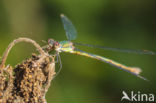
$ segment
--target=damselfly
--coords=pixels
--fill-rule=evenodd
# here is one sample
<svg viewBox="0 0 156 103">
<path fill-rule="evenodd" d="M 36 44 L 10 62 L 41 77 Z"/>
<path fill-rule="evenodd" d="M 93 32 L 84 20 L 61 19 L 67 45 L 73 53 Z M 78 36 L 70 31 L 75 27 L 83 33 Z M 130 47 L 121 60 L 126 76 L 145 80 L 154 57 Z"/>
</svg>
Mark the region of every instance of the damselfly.
<svg viewBox="0 0 156 103">
<path fill-rule="evenodd" d="M 48 41 L 48 45 L 46 49 L 49 51 L 55 50 L 58 57 L 60 58 L 59 54 L 60 52 L 64 52 L 80 55 L 88 57 L 99 60 L 114 66 L 118 68 L 128 72 L 142 79 L 147 80 L 147 79 L 143 77 L 140 75 L 139 75 L 141 71 L 141 69 L 137 67 L 130 67 L 117 62 L 102 56 L 97 55 L 85 52 L 77 49 L 74 45 L 80 45 L 85 46 L 98 48 L 110 50 L 125 52 L 129 52 L 134 53 L 144 54 L 155 55 L 156 53 L 151 51 L 145 50 L 130 50 L 115 48 L 105 47 L 93 45 L 84 44 L 78 43 L 74 43 L 70 41 L 76 39 L 77 35 L 77 32 L 73 24 L 72 23 L 65 15 L 61 14 L 61 19 L 63 23 L 64 28 L 66 33 L 67 40 L 65 41 L 59 41 L 59 42 L 52 39 L 49 39 Z"/>
</svg>

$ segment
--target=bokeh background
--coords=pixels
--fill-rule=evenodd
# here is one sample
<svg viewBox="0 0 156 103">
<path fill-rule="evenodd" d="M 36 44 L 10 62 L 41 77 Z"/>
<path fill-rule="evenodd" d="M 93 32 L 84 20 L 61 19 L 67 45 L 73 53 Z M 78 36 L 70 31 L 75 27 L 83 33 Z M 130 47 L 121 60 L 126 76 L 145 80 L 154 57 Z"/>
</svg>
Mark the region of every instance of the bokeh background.
<svg viewBox="0 0 156 103">
<path fill-rule="evenodd" d="M 75 42 L 105 46 L 130 49 L 144 49 L 156 51 L 155 45 L 156 43 L 156 0 L 76 0 L 7 0 L 0 0 L 0 54 L 1 56 L 9 43 L 16 38 L 21 37 L 27 37 L 35 40 L 41 45 L 45 45 L 47 44 L 41 41 L 49 38 L 53 38 L 58 41 L 62 40 L 66 40 L 65 32 L 60 19 L 60 14 L 63 13 L 71 20 L 77 29 L 78 33 L 78 37 Z M 144 94 L 149 94 L 151 93 L 156 95 L 156 56 L 150 55 L 144 55 L 116 52 L 83 47 L 78 47 L 78 48 L 91 53 L 95 53 L 112 59 L 129 66 L 134 66 L 142 68 L 142 75 L 150 80 L 150 82 L 145 81 L 130 74 L 102 62 L 88 58 L 76 55 L 65 53 L 61 53 L 62 62 L 63 68 L 60 74 L 54 79 L 46 96 L 48 103 L 121 103 L 122 91 L 126 91 L 129 95 L 132 90 L 136 93 L 139 91 Z M 35 48 L 30 44 L 25 43 L 21 43 L 12 49 L 6 62 L 14 66 L 26 58 L 30 57 L 32 52 L 36 52 Z"/>
</svg>

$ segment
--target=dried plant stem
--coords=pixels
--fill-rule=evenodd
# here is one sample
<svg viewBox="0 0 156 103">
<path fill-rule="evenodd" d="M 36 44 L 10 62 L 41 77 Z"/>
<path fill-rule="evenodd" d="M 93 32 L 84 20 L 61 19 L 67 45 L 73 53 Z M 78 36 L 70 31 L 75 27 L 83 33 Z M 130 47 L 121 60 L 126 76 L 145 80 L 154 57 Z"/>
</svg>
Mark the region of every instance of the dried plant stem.
<svg viewBox="0 0 156 103">
<path fill-rule="evenodd" d="M 3 67 L 5 63 L 7 58 L 10 51 L 14 45 L 20 42 L 28 42 L 32 44 L 37 48 L 41 55 L 45 54 L 45 53 L 42 48 L 41 48 L 39 44 L 37 44 L 34 40 L 27 38 L 20 38 L 16 39 L 12 42 L 10 43 L 8 47 L 5 51 L 3 57 L 2 55 L 1 65 L 0 63 L 0 68 L 4 68 Z"/>
<path fill-rule="evenodd" d="M 54 78 L 56 73 L 55 72 L 55 60 L 54 59 L 56 58 L 51 58 L 52 60 L 50 64 L 49 63 L 49 68 L 45 71 L 48 71 L 47 78 L 47 82 L 45 83 L 45 87 L 43 91 L 44 94 L 46 94 L 51 84 L 52 79 Z"/>
<path fill-rule="evenodd" d="M 37 44 L 34 40 L 27 38 L 18 38 L 11 42 L 8 47 L 5 51 L 3 57 L 2 55 L 2 60 L 0 64 L 0 103 L 47 103 L 45 97 L 46 94 L 53 78 L 55 77 L 55 56 L 57 55 L 50 55 L 41 48 L 39 44 Z M 8 55 L 14 45 L 20 42 L 27 42 L 32 44 L 36 47 L 39 52 L 39 54 L 37 55 L 33 53 L 31 58 L 25 60 L 21 63 L 17 65 L 13 68 L 9 65 L 5 66 L 6 58 L 7 60 Z"/>
<path fill-rule="evenodd" d="M 8 79 L 6 88 L 3 92 L 3 97 L 2 101 L 5 101 L 9 98 L 11 90 L 12 90 L 13 86 L 13 78 L 14 80 L 13 74 L 13 70 L 11 66 L 9 65 L 8 65 L 4 68 L 4 71 L 3 71 L 2 69 L 3 73 L 5 70 L 6 74 L 7 73 L 9 79 Z"/>
</svg>

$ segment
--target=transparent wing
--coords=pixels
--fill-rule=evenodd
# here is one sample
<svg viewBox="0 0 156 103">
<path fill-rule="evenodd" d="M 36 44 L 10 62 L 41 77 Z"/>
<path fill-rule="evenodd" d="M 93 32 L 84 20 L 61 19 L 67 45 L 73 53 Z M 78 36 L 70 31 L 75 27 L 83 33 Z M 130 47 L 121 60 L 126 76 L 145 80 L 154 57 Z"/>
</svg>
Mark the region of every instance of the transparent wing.
<svg viewBox="0 0 156 103">
<path fill-rule="evenodd" d="M 65 29 L 67 39 L 71 41 L 72 40 L 76 39 L 77 35 L 77 32 L 74 26 L 70 20 L 63 14 L 61 14 L 61 19 L 64 27 L 64 31 Z"/>
<path fill-rule="evenodd" d="M 78 45 L 90 47 L 103 49 L 108 50 L 122 52 L 130 53 L 143 54 L 152 55 L 156 55 L 156 52 L 151 51 L 147 50 L 134 50 L 126 49 L 114 48 L 103 46 L 93 45 L 87 44 L 75 43 L 73 44 Z"/>
</svg>

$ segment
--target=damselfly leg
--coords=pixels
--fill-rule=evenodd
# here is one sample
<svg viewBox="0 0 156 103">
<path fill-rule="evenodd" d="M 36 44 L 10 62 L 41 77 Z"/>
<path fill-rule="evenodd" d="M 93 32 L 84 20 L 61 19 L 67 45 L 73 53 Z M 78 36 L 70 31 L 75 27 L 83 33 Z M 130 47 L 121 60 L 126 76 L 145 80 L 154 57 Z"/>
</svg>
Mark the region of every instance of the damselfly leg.
<svg viewBox="0 0 156 103">
<path fill-rule="evenodd" d="M 59 74 L 62 69 L 62 64 L 60 55 L 57 51 L 55 55 L 56 56 L 56 60 L 55 63 L 59 63 L 59 68 L 54 78 Z"/>
</svg>

